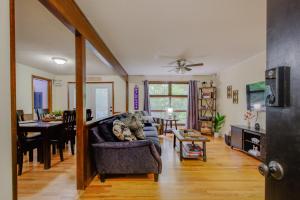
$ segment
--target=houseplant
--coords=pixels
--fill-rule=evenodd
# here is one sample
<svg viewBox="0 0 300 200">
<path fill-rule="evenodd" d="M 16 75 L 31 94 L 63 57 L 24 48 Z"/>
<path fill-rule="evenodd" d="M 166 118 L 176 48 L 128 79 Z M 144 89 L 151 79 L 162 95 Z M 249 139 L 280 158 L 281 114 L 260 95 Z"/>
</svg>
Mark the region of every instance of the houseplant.
<svg viewBox="0 0 300 200">
<path fill-rule="evenodd" d="M 223 115 L 217 112 L 216 116 L 215 117 L 214 130 L 214 134 L 217 138 L 218 137 L 221 135 L 220 131 L 223 126 L 225 122 L 225 115 Z"/>
</svg>

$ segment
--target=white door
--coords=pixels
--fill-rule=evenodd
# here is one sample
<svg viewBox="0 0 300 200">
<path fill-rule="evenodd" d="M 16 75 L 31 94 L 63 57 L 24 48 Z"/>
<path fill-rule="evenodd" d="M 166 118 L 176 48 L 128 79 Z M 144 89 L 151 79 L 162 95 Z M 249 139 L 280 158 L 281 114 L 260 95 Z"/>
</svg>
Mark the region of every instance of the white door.
<svg viewBox="0 0 300 200">
<path fill-rule="evenodd" d="M 111 83 L 87 83 L 86 92 L 86 108 L 87 108 L 91 109 L 93 114 L 92 114 L 95 119 L 108 116 L 113 114 L 112 113 L 113 93 L 113 84 Z M 76 108 L 76 92 L 75 83 L 70 83 L 68 87 L 69 87 L 69 109 L 72 109 Z"/>
</svg>

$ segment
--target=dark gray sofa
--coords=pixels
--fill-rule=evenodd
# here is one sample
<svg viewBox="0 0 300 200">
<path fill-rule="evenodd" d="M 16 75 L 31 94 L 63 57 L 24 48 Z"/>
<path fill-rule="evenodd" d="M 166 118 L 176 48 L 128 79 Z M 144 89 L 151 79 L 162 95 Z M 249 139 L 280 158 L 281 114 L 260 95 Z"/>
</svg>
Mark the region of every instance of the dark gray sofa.
<svg viewBox="0 0 300 200">
<path fill-rule="evenodd" d="M 144 127 L 144 132 L 146 136 L 146 140 L 140 140 L 128 142 L 120 141 L 116 138 L 112 132 L 113 121 L 117 119 L 121 119 L 127 115 L 125 113 L 120 115 L 111 117 L 99 122 L 98 126 L 91 129 L 89 133 L 91 137 L 91 144 L 93 151 L 94 159 L 97 171 L 100 176 L 101 182 L 105 182 L 106 175 L 111 174 L 144 174 L 153 173 L 155 181 L 157 181 L 162 169 L 162 162 L 160 157 L 161 153 L 161 148 L 159 142 L 158 134 L 156 128 L 148 125 L 149 126 Z"/>
</svg>

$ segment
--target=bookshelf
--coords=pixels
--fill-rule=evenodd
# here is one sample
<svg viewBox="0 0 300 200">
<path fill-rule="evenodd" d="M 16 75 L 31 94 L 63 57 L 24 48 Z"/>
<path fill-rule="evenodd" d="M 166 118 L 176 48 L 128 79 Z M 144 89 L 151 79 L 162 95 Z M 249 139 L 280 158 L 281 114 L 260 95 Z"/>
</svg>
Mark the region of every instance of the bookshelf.
<svg viewBox="0 0 300 200">
<path fill-rule="evenodd" d="M 216 114 L 216 87 L 203 87 L 199 88 L 199 124 L 200 130 L 202 134 L 213 135 L 214 133 L 214 121 Z"/>
</svg>

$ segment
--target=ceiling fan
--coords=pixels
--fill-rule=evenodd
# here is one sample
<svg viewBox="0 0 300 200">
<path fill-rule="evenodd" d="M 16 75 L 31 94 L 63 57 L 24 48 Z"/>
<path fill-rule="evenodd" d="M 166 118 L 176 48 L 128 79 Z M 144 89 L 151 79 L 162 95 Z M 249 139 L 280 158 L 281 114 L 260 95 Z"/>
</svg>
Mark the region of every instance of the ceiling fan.
<svg viewBox="0 0 300 200">
<path fill-rule="evenodd" d="M 176 60 L 170 63 L 169 62 L 169 66 L 161 66 L 164 67 L 170 67 L 174 68 L 168 71 L 169 72 L 173 72 L 173 71 L 180 74 L 184 74 L 184 73 L 192 70 L 192 67 L 197 67 L 202 66 L 205 64 L 203 63 L 195 63 L 195 64 L 190 62 L 183 58 L 179 58 L 181 59 L 176 59 Z M 176 64 L 175 66 L 172 64 Z"/>
</svg>

